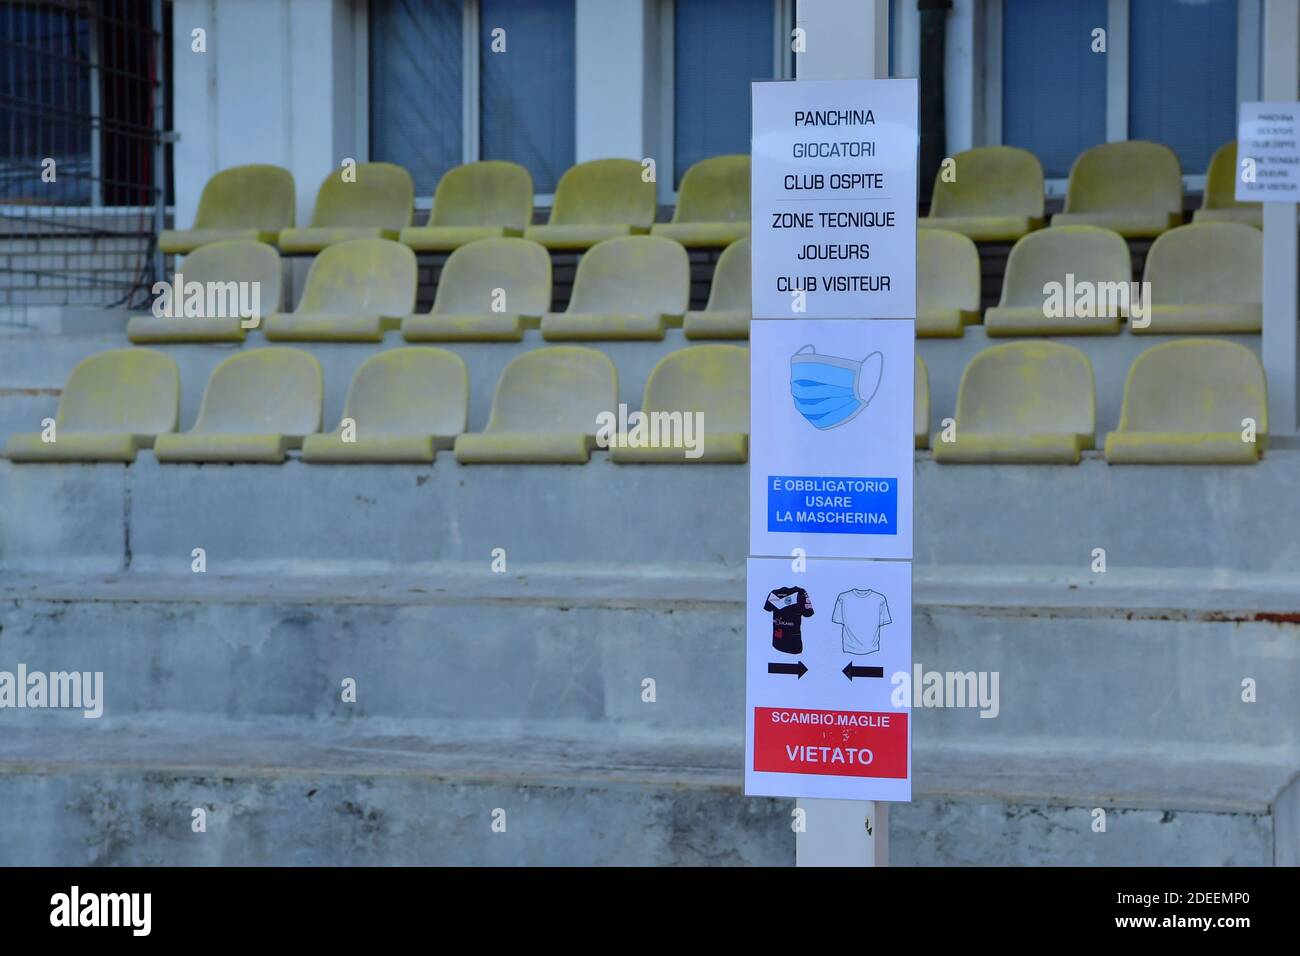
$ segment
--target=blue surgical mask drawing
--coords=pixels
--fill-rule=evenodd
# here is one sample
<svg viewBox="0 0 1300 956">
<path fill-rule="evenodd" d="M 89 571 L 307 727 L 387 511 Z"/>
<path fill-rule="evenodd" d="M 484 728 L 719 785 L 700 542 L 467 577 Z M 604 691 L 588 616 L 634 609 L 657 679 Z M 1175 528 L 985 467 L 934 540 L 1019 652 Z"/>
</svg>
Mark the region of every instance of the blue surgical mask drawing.
<svg viewBox="0 0 1300 956">
<path fill-rule="evenodd" d="M 860 361 L 817 354 L 813 345 L 809 344 L 798 350 L 791 358 L 791 392 L 796 410 L 819 430 L 826 430 L 843 425 L 852 420 L 868 406 L 878 391 L 883 375 L 883 353 L 874 351 Z"/>
</svg>

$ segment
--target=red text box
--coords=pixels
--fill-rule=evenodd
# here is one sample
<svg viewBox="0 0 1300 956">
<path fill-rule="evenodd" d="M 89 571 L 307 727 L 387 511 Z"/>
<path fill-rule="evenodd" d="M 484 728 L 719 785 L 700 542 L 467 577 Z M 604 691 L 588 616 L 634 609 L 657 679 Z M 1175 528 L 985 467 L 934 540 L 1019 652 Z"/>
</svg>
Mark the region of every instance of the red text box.
<svg viewBox="0 0 1300 956">
<path fill-rule="evenodd" d="M 850 712 L 756 707 L 754 714 L 754 771 L 904 779 L 908 776 L 908 714 L 901 713 Z"/>
</svg>

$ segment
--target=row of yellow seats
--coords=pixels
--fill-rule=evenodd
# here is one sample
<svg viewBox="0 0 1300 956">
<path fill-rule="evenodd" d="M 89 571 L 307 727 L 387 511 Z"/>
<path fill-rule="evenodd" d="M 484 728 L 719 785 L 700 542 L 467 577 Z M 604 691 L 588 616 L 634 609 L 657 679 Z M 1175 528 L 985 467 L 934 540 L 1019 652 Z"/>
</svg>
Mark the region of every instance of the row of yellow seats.
<svg viewBox="0 0 1300 956">
<path fill-rule="evenodd" d="M 406 168 L 390 163 L 365 163 L 330 173 L 320 185 L 310 226 L 294 229 L 295 188 L 291 172 L 273 165 L 247 165 L 220 171 L 204 187 L 192 229 L 163 231 L 158 242 L 164 253 L 182 254 L 222 239 L 251 239 L 276 244 L 285 253 L 315 253 L 335 243 L 358 238 L 389 238 L 422 252 L 448 252 L 476 239 L 523 236 L 554 250 L 584 250 L 605 239 L 649 233 L 693 247 L 722 247 L 750 234 L 750 161 L 748 155 L 727 155 L 699 161 L 684 174 L 671 223 L 656 223 L 656 184 L 635 159 L 604 159 L 577 164 L 564 173 L 557 186 L 547 225 L 532 225 L 534 187 L 528 169 L 510 161 L 482 161 L 456 167 L 444 175 L 436 189 L 429 219 L 425 226 L 413 226 L 414 184 Z"/>
<path fill-rule="evenodd" d="M 1146 258 L 1144 277 L 1150 288 L 1141 322 L 1136 322 L 1130 303 L 1132 266 L 1127 242 L 1116 232 L 1095 226 L 1056 226 L 1024 235 L 1015 243 L 1006 264 L 1000 302 L 985 312 L 983 324 L 989 336 L 1119 334 L 1122 317 L 1128 316 L 1130 331 L 1139 334 L 1259 333 L 1261 329 L 1262 232 L 1234 222 L 1199 222 L 1173 228 L 1156 238 Z M 980 320 L 980 260 L 974 242 L 964 234 L 929 228 L 918 233 L 917 284 L 919 337 L 961 337 L 966 326 Z M 1099 293 L 1109 300 L 1109 307 L 1099 301 Z M 1054 301 L 1047 288 L 1059 290 Z"/>
<path fill-rule="evenodd" d="M 601 241 L 581 258 L 566 312 L 551 312 L 552 268 L 548 250 L 528 238 L 478 239 L 453 251 L 444 266 L 430 313 L 414 313 L 418 281 L 416 255 L 405 245 L 382 238 L 353 239 L 326 247 L 313 261 L 296 311 L 282 312 L 281 260 L 273 246 L 250 240 L 223 240 L 201 247 L 186 258 L 169 303 L 156 304 L 157 311 L 131 316 L 127 325 L 127 335 L 136 344 L 243 341 L 248 327 L 260 327 L 268 340 L 379 342 L 389 330 L 399 329 L 407 341 L 520 341 L 526 328 L 539 328 L 546 340 L 662 340 L 668 327 L 682 327 L 688 339 L 747 339 L 750 316 L 749 238 L 739 239 L 724 250 L 717 265 L 707 308 L 688 311 L 691 267 L 685 250 L 676 242 L 656 236 L 632 236 Z M 239 285 L 259 289 L 258 321 L 239 319 L 237 294 Z M 212 294 L 211 315 L 185 315 L 185 286 L 196 289 L 192 311 L 209 311 L 207 297 Z M 244 297 L 251 313 L 251 291 Z"/>
<path fill-rule="evenodd" d="M 1062 343 L 1022 341 L 997 345 L 981 351 L 967 365 L 961 378 L 953 427 L 929 436 L 928 372 L 918 354 L 916 371 L 915 436 L 917 448 L 932 446 L 935 461 L 944 464 L 1075 464 L 1095 443 L 1095 390 L 1092 366 L 1082 351 Z M 1244 345 L 1209 339 L 1187 339 L 1158 345 L 1137 356 L 1126 379 L 1119 427 L 1105 437 L 1104 456 L 1110 464 L 1244 464 L 1259 461 L 1267 439 L 1267 397 L 1264 371 L 1258 357 Z"/>
<path fill-rule="evenodd" d="M 299 447 L 304 461 L 316 463 L 432 463 L 438 448 L 452 448 L 459 463 L 586 463 L 597 443 L 602 418 L 618 414 L 618 374 L 609 357 L 589 347 L 559 346 L 536 349 L 512 360 L 499 377 L 486 430 L 466 434 L 469 393 L 468 371 L 461 357 L 437 347 L 403 347 L 368 358 L 352 379 L 339 428 L 322 434 L 323 376 L 319 361 L 302 350 L 281 347 L 244 351 L 223 361 L 210 376 L 193 429 L 178 434 L 180 391 L 178 366 L 169 356 L 151 349 L 116 349 L 84 359 L 72 372 L 62 394 L 52 432 L 13 434 L 4 451 L 15 462 L 132 462 L 139 448 L 152 447 L 159 461 L 202 463 L 281 463 L 288 449 Z M 682 447 L 637 447 L 623 435 L 609 435 L 610 458 L 619 463 L 738 463 L 748 460 L 748 349 L 733 345 L 707 345 L 678 350 L 659 360 L 646 383 L 643 412 L 702 412 L 700 455 L 687 457 Z"/>
<path fill-rule="evenodd" d="M 1102 144 L 1083 151 L 1071 167 L 1064 210 L 1052 217 L 1052 225 L 1093 225 L 1110 229 L 1127 238 L 1152 238 L 1183 222 L 1182 170 L 1176 154 L 1164 145 L 1147 141 L 1125 141 Z M 965 151 L 952 158 L 955 164 L 936 173 L 930 215 L 919 220 L 918 226 L 958 232 L 978 241 L 1013 241 L 1045 224 L 1044 175 L 1040 161 L 1030 152 L 1016 147 L 990 146 Z M 1209 166 L 1201 209 L 1194 211 L 1194 222 L 1235 222 L 1261 227 L 1261 204 L 1236 201 L 1237 142 L 1231 140 L 1216 151 Z"/>
</svg>

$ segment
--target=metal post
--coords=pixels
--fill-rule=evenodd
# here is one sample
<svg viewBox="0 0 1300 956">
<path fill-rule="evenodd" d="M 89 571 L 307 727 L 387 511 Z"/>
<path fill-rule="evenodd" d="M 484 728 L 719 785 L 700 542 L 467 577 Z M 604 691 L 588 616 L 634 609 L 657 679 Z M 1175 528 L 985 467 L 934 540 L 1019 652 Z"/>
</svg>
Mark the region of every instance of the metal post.
<svg viewBox="0 0 1300 956">
<path fill-rule="evenodd" d="M 888 71 L 888 0 L 798 0 L 796 26 L 804 31 L 805 51 L 795 56 L 796 80 L 884 78 Z M 804 831 L 796 833 L 796 866 L 887 866 L 888 840 L 884 804 L 871 801 L 800 799 L 796 805 L 804 814 Z"/>
<path fill-rule="evenodd" d="M 152 28 L 154 32 L 154 68 L 152 72 L 154 105 L 153 116 L 154 133 L 153 178 L 155 193 L 154 226 L 153 280 L 148 284 L 151 289 L 154 282 L 166 280 L 164 255 L 158 244 L 158 238 L 165 227 L 166 181 L 165 157 L 165 69 L 162 0 L 152 0 Z"/>
</svg>

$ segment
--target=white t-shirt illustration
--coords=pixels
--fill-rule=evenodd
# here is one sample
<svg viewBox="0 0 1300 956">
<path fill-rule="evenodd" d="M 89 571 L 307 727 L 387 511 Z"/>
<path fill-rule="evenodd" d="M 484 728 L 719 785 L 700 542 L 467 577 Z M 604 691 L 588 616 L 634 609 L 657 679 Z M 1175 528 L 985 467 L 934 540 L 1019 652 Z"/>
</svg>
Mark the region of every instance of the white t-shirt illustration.
<svg viewBox="0 0 1300 956">
<path fill-rule="evenodd" d="M 842 625 L 842 646 L 845 653 L 853 655 L 865 655 L 879 650 L 880 628 L 893 622 L 885 596 L 871 589 L 851 589 L 837 595 L 831 621 Z"/>
</svg>

